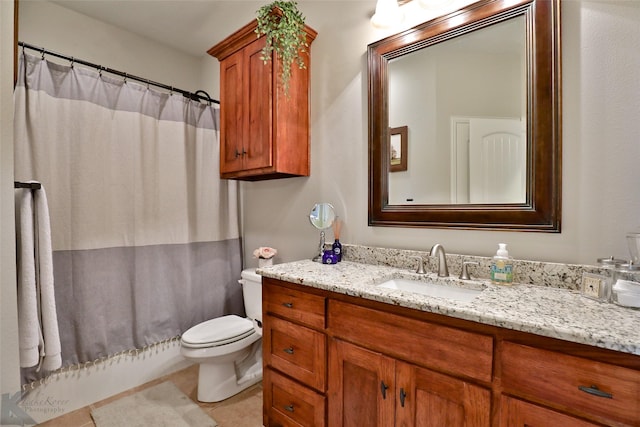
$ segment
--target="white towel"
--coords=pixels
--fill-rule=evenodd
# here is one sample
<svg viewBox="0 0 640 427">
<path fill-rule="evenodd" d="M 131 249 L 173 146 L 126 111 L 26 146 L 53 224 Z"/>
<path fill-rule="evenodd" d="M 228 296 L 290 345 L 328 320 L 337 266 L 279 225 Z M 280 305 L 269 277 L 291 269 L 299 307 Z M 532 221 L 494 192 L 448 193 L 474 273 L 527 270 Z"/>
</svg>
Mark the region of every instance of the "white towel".
<svg viewBox="0 0 640 427">
<path fill-rule="evenodd" d="M 37 220 L 37 256 L 39 275 L 38 282 L 40 290 L 40 300 L 41 328 L 44 341 L 44 359 L 41 367 L 48 371 L 60 368 L 62 363 L 61 356 L 61 347 L 56 310 L 54 284 L 50 220 L 47 200 L 44 186 L 34 192 L 34 203 Z"/>
<path fill-rule="evenodd" d="M 43 367 L 47 372 L 61 367 L 61 348 L 57 318 L 55 300 L 50 221 L 45 190 L 43 186 L 38 190 L 21 189 L 16 191 L 16 207 L 17 211 L 19 259 L 18 276 L 19 353 L 20 353 L 20 367 L 31 367 L 39 365 L 38 370 Z"/>
<path fill-rule="evenodd" d="M 40 329 L 38 315 L 34 247 L 33 210 L 33 201 L 32 192 L 27 189 L 18 189 L 16 193 L 16 221 L 18 225 L 17 237 L 19 261 L 18 276 L 18 321 L 20 367 L 32 367 L 38 365 L 39 359 Z"/>
</svg>

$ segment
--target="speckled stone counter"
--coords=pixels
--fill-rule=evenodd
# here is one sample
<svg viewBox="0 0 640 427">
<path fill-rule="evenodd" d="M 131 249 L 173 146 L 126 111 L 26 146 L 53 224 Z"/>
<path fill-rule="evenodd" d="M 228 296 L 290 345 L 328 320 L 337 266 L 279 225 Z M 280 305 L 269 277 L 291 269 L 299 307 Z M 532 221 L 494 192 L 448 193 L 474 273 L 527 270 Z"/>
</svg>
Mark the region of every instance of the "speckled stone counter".
<svg viewBox="0 0 640 427">
<path fill-rule="evenodd" d="M 307 260 L 302 260 L 258 269 L 257 273 L 263 276 L 334 292 L 491 325 L 633 354 L 640 355 L 640 311 L 584 298 L 578 291 L 559 287 L 531 285 L 518 283 L 511 286 L 496 286 L 485 280 L 474 280 L 462 282 L 455 279 L 449 279 L 453 286 L 461 285 L 485 289 L 470 302 L 464 303 L 448 299 L 431 297 L 414 293 L 382 288 L 375 285 L 390 279 L 403 277 L 434 281 L 443 280 L 432 273 L 417 276 L 412 269 L 347 261 L 334 265 L 325 265 Z"/>
</svg>

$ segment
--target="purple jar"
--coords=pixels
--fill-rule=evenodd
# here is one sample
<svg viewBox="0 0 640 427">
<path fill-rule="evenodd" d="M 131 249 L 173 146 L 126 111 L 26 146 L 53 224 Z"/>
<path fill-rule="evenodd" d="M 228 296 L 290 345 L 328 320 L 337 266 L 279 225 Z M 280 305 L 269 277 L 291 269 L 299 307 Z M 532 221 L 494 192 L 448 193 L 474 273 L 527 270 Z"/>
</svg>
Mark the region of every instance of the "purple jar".
<svg viewBox="0 0 640 427">
<path fill-rule="evenodd" d="M 323 251 L 322 262 L 324 264 L 336 264 L 338 261 L 337 257 L 334 253 L 332 249 L 328 249 Z"/>
</svg>

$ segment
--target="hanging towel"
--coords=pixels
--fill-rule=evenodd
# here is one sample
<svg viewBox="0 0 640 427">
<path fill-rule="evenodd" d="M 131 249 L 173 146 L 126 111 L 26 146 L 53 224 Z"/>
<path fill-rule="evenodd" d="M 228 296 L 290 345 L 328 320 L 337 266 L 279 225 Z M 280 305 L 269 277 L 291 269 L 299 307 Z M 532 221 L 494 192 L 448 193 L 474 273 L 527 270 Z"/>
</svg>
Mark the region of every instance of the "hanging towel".
<svg viewBox="0 0 640 427">
<path fill-rule="evenodd" d="M 37 238 L 37 253 L 38 277 L 37 281 L 40 291 L 40 299 L 41 329 L 44 342 L 44 359 L 42 363 L 42 368 L 48 371 L 60 368 L 62 363 L 61 354 L 61 348 L 56 309 L 55 298 L 51 235 L 50 220 L 47 200 L 44 186 L 34 192 L 34 203 L 36 214 Z"/>
<path fill-rule="evenodd" d="M 45 190 L 43 186 L 34 192 L 28 189 L 16 190 L 16 202 L 18 230 L 18 302 L 20 367 L 36 367 L 49 371 L 61 368 L 61 349 L 55 301 L 50 222 Z"/>
<path fill-rule="evenodd" d="M 32 367 L 38 365 L 39 359 L 40 329 L 38 315 L 34 247 L 33 199 L 31 189 L 18 189 L 16 193 L 16 220 L 18 227 L 17 233 L 18 259 L 18 322 L 20 367 Z"/>
</svg>

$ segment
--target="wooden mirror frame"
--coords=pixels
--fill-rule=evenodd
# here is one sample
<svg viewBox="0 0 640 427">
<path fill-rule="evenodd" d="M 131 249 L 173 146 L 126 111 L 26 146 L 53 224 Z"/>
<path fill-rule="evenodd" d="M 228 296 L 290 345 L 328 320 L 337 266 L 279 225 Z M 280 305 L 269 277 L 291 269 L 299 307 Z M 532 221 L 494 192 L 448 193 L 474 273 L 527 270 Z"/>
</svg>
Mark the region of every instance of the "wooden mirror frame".
<svg viewBox="0 0 640 427">
<path fill-rule="evenodd" d="M 561 232 L 561 101 L 560 0 L 482 0 L 445 16 L 421 24 L 413 28 L 368 45 L 369 147 L 369 204 L 368 217 L 370 226 L 419 227 L 550 232 Z M 388 61 L 415 51 L 520 15 L 525 17 L 527 56 L 527 196 L 524 204 L 399 205 L 389 205 L 389 160 Z"/>
</svg>

